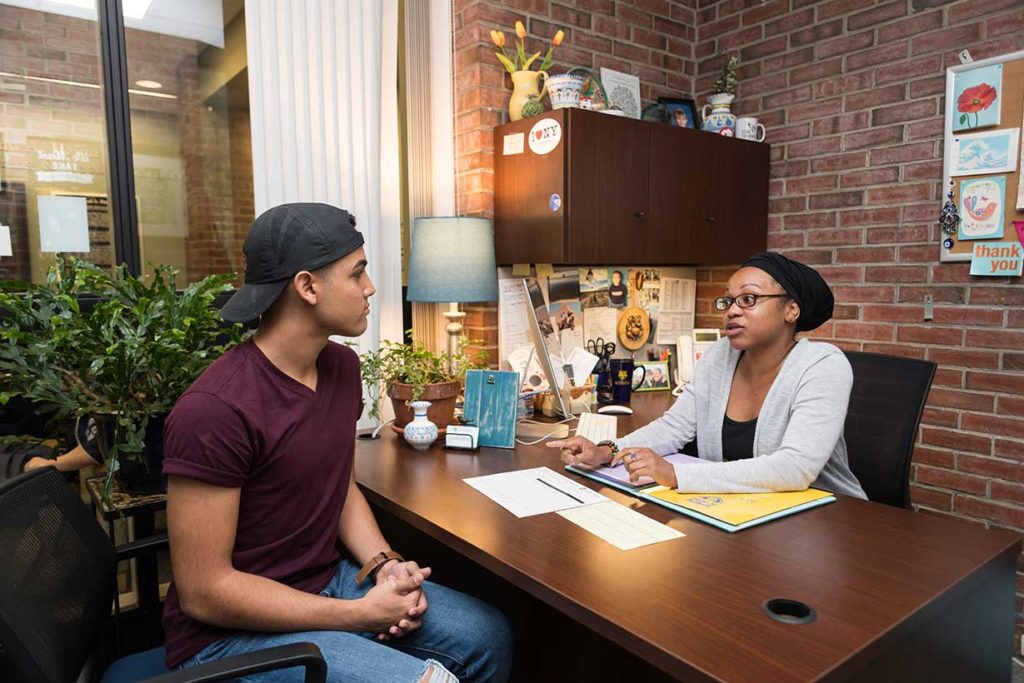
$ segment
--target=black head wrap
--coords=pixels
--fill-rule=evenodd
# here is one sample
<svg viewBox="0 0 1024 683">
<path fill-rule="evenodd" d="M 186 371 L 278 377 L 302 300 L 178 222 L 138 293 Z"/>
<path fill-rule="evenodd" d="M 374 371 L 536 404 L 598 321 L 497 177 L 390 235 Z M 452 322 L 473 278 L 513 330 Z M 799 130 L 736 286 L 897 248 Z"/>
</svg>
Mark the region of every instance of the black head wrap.
<svg viewBox="0 0 1024 683">
<path fill-rule="evenodd" d="M 801 311 L 796 323 L 796 331 L 807 331 L 815 329 L 832 317 L 834 303 L 834 299 L 831 289 L 818 272 L 809 266 L 773 252 L 759 252 L 743 262 L 742 267 L 754 267 L 762 270 L 772 276 L 798 305 Z"/>
</svg>

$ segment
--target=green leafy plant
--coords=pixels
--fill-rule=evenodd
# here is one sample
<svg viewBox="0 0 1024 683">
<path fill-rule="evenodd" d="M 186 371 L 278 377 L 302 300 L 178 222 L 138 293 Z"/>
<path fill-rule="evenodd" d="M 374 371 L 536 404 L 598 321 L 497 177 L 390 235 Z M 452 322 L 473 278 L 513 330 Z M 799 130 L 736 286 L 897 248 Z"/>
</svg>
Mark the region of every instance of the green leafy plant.
<svg viewBox="0 0 1024 683">
<path fill-rule="evenodd" d="M 712 89 L 713 93 L 718 94 L 730 94 L 735 95 L 738 83 L 737 75 L 738 59 L 736 56 L 731 56 L 724 66 L 721 76 L 715 82 Z"/>
<path fill-rule="evenodd" d="M 115 416 L 114 441 L 107 454 L 107 494 L 123 457 L 143 462 L 145 429 L 151 417 L 169 412 L 180 395 L 214 359 L 243 338 L 243 326 L 223 324 L 213 299 L 230 289 L 234 275 L 212 275 L 177 292 L 174 268 L 165 265 L 156 267 L 152 276 L 134 277 L 119 265 L 112 275 L 91 264 L 71 257 L 62 257 L 47 273 L 45 284 L 0 281 L 0 305 L 7 315 L 0 317 L 0 404 L 16 395 L 37 402 L 60 422 L 85 414 Z M 95 302 L 91 307 L 84 303 L 93 298 Z"/>
<path fill-rule="evenodd" d="M 365 352 L 360 357 L 362 379 L 372 402 L 369 416 L 380 420 L 380 402 L 393 384 L 412 384 L 412 401 L 418 400 L 427 385 L 464 381 L 466 370 L 486 367 L 486 352 L 479 350 L 473 354 L 467 350 L 468 342 L 463 338 L 456 353 L 436 353 L 429 350 L 420 342 L 408 344 L 384 340 L 378 349 Z"/>
</svg>

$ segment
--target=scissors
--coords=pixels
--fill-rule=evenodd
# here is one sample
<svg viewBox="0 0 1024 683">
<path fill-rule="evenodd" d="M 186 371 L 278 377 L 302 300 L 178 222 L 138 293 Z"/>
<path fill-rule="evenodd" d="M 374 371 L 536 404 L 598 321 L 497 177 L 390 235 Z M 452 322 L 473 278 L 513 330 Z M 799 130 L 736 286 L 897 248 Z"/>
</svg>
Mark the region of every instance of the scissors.
<svg viewBox="0 0 1024 683">
<path fill-rule="evenodd" d="M 616 352 L 616 344 L 612 342 L 605 342 L 601 336 L 596 339 L 592 339 L 587 341 L 586 345 L 587 351 L 599 357 L 599 363 L 603 364 Z"/>
</svg>

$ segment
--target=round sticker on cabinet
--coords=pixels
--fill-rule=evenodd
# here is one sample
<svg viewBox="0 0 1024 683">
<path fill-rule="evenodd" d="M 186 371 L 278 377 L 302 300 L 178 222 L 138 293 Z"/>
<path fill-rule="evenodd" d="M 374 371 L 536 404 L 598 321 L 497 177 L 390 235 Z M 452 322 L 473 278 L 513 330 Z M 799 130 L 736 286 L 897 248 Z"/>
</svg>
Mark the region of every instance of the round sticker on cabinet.
<svg viewBox="0 0 1024 683">
<path fill-rule="evenodd" d="M 556 193 L 551 195 L 549 199 L 549 207 L 552 212 L 557 212 L 561 206 L 561 199 L 560 195 Z"/>
<path fill-rule="evenodd" d="M 529 147 L 532 152 L 538 155 L 543 155 L 548 153 L 557 147 L 560 142 L 562 134 L 561 127 L 557 120 L 550 118 L 544 118 L 536 123 L 531 129 L 528 138 Z"/>
</svg>

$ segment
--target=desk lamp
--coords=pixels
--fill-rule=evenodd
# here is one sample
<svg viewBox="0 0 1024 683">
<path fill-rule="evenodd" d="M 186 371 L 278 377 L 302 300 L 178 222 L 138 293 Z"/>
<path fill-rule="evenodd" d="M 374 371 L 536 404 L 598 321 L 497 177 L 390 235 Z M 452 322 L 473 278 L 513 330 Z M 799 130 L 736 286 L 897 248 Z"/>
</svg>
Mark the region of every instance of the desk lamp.
<svg viewBox="0 0 1024 683">
<path fill-rule="evenodd" d="M 492 221 L 487 219 L 464 217 L 426 217 L 415 219 L 412 233 L 407 300 L 414 302 L 449 303 L 449 309 L 441 314 L 447 319 L 448 350 L 453 356 L 458 352 L 459 338 L 463 331 L 462 320 L 466 314 L 459 310 L 459 303 L 497 301 L 498 292 Z"/>
</svg>

